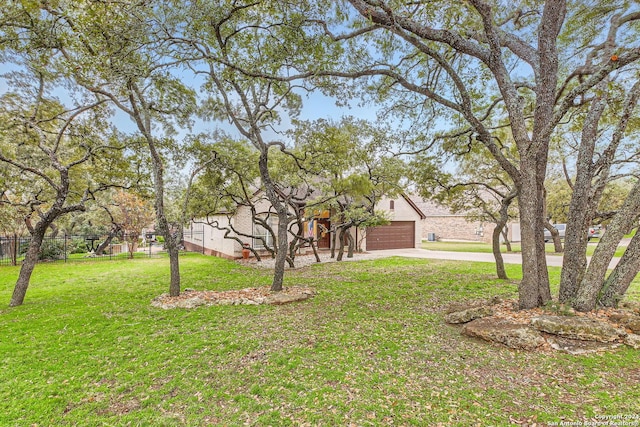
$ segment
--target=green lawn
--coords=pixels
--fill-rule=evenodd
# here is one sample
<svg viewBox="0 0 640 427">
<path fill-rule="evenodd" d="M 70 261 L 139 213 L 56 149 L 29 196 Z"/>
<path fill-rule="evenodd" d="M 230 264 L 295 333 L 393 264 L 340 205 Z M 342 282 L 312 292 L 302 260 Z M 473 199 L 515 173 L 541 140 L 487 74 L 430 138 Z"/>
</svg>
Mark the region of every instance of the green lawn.
<svg viewBox="0 0 640 427">
<path fill-rule="evenodd" d="M 422 242 L 422 248 L 425 249 L 439 251 L 463 252 L 492 253 L 492 246 L 490 243 L 478 242 L 443 242 L 438 241 L 434 242 Z M 587 247 L 587 256 L 592 256 L 596 248 L 598 239 L 594 239 Z M 545 248 L 547 254 L 551 255 L 555 254 L 555 249 L 553 243 L 546 243 Z M 512 243 L 512 253 L 517 253 L 521 252 L 521 247 L 519 243 Z M 620 246 L 614 255 L 616 257 L 621 257 L 626 249 L 626 246 Z M 507 253 L 506 246 L 501 244 L 501 253 Z"/>
<path fill-rule="evenodd" d="M 443 324 L 443 307 L 454 301 L 499 295 L 515 297 L 516 282 L 493 279 L 493 264 L 469 263 L 392 258 L 381 260 L 317 265 L 286 273 L 287 285 L 311 286 L 319 292 L 315 299 L 283 306 L 223 306 L 167 311 L 151 307 L 150 301 L 168 288 L 168 260 L 159 259 L 69 264 L 38 265 L 24 306 L 6 308 L 18 270 L 14 267 L 0 267 L 0 426 L 243 426 L 368 426 L 399 425 L 416 426 L 503 426 L 518 423 L 577 421 L 598 415 L 640 414 L 640 351 L 623 348 L 609 354 L 577 357 L 558 353 L 551 355 L 518 352 L 460 336 L 459 328 Z M 181 258 L 183 287 L 223 290 L 265 285 L 271 281 L 268 273 L 209 256 L 191 255 Z M 636 279 L 628 296 L 640 301 L 640 283 Z M 507 265 L 510 276 L 517 277 L 520 266 Z M 553 282 L 558 282 L 559 269 L 550 269 Z"/>
</svg>

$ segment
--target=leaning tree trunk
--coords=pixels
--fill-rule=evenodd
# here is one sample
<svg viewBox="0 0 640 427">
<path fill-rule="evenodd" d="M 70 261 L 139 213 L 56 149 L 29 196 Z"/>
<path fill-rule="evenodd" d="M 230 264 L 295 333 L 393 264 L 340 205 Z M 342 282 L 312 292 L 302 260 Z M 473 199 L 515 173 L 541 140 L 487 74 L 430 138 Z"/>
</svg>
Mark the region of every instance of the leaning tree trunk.
<svg viewBox="0 0 640 427">
<path fill-rule="evenodd" d="M 610 263 L 621 240 L 624 236 L 625 232 L 631 227 L 638 216 L 637 212 L 640 210 L 640 181 L 634 185 L 634 186 L 622 207 L 614 217 L 600 241 L 593 255 L 583 279 L 580 283 L 573 305 L 574 309 L 584 312 L 594 310 L 598 297 L 605 283 L 605 277 Z M 627 257 L 626 262 L 633 262 L 633 258 Z M 622 269 L 622 258 L 617 265 Z"/>
<path fill-rule="evenodd" d="M 498 224 L 494 229 L 492 233 L 492 246 L 493 254 L 495 259 L 496 267 L 496 272 L 499 279 L 508 279 L 505 268 L 503 258 L 501 253 L 500 242 L 501 229 L 504 224 Z"/>
<path fill-rule="evenodd" d="M 114 235 L 110 233 L 107 237 L 97 248 L 95 252 L 95 255 L 100 256 L 102 255 L 104 251 L 110 244 L 113 239 Z"/>
<path fill-rule="evenodd" d="M 512 252 L 512 248 L 510 238 L 509 240 L 508 229 L 506 225 L 502 228 L 501 232 L 505 243 L 507 253 L 508 252 Z"/>
<path fill-rule="evenodd" d="M 309 240 L 310 245 L 312 249 L 316 262 L 320 264 L 321 260 L 319 256 L 315 242 L 315 240 L 312 236 Z"/>
<path fill-rule="evenodd" d="M 637 233 L 632 239 L 615 269 L 608 277 L 605 282 L 598 303 L 603 306 L 610 307 L 616 307 L 625 294 L 631 283 L 640 270 L 640 233 Z"/>
<path fill-rule="evenodd" d="M 518 194 L 517 190 L 513 190 L 502 199 L 498 219 L 492 233 L 492 247 L 494 256 L 496 263 L 496 270 L 498 278 L 503 279 L 508 279 L 505 268 L 500 246 L 500 235 L 504 233 L 505 241 L 507 244 L 507 248 L 510 252 L 510 247 L 507 234 L 505 231 L 508 218 L 508 209 L 512 202 Z"/>
<path fill-rule="evenodd" d="M 355 244 L 353 236 L 352 237 L 351 233 L 348 233 L 347 236 L 348 243 L 348 247 L 347 258 L 353 258 L 354 256 L 354 252 Z"/>
<path fill-rule="evenodd" d="M 24 259 L 20 271 L 9 305 L 10 307 L 18 306 L 23 304 L 33 271 L 38 260 L 40 250 L 46 231 L 50 224 L 40 222 L 33 230 L 31 239 Z"/>
<path fill-rule="evenodd" d="M 561 253 L 563 252 L 563 248 L 559 232 L 555 227 L 547 221 L 545 219 L 545 229 L 549 231 L 554 247 L 554 252 L 557 253 Z"/>
<path fill-rule="evenodd" d="M 584 277 L 587 266 L 586 253 L 588 242 L 588 228 L 592 220 L 592 214 L 599 201 L 592 199 L 593 161 L 595 146 L 598 136 L 598 124 L 607 103 L 605 98 L 600 96 L 592 104 L 583 128 L 580 147 L 578 152 L 576 177 L 573 186 L 567 221 L 567 227 L 565 235 L 565 252 L 560 284 L 559 299 L 560 303 L 571 303 L 577 296 L 578 288 Z"/>
<path fill-rule="evenodd" d="M 344 238 L 349 228 L 348 227 L 346 228 L 340 228 L 340 231 L 338 241 L 339 246 L 338 251 L 338 255 L 336 259 L 338 261 L 342 261 L 344 253 Z"/>
</svg>

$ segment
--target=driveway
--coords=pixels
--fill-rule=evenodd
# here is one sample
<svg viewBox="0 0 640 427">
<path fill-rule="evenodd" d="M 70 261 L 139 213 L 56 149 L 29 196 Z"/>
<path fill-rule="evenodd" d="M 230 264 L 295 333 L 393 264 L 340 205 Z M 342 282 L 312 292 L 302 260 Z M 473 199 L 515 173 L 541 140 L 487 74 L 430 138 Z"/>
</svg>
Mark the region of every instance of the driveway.
<svg viewBox="0 0 640 427">
<path fill-rule="evenodd" d="M 451 252 L 447 251 L 437 251 L 414 248 L 406 249 L 379 250 L 370 252 L 372 255 L 382 257 L 399 256 L 411 258 L 439 259 L 444 260 L 472 261 L 479 262 L 488 262 L 495 263 L 495 259 L 492 253 Z M 521 254 L 517 253 L 513 254 L 509 253 L 502 253 L 504 263 L 511 264 L 522 264 L 522 259 Z M 562 267 L 563 257 L 560 255 L 547 255 L 547 265 L 551 266 Z M 620 258 L 613 258 L 608 268 L 614 268 Z"/>
</svg>

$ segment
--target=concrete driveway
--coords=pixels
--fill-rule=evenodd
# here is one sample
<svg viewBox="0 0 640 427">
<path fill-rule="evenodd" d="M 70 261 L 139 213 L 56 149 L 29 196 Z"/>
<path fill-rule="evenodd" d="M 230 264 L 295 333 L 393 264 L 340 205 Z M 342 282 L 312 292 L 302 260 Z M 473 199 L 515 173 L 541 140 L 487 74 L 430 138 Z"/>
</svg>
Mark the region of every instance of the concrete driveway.
<svg viewBox="0 0 640 427">
<path fill-rule="evenodd" d="M 488 262 L 495 263 L 495 259 L 492 253 L 451 252 L 447 251 L 437 251 L 413 248 L 399 249 L 370 251 L 371 255 L 382 257 L 399 256 L 411 258 L 439 259 L 446 260 L 470 261 L 481 262 Z M 522 259 L 521 254 L 502 253 L 504 263 L 511 264 L 522 264 Z M 563 260 L 562 255 L 547 255 L 547 265 L 552 266 L 561 267 Z M 620 258 L 613 258 L 608 268 L 614 268 Z"/>
</svg>

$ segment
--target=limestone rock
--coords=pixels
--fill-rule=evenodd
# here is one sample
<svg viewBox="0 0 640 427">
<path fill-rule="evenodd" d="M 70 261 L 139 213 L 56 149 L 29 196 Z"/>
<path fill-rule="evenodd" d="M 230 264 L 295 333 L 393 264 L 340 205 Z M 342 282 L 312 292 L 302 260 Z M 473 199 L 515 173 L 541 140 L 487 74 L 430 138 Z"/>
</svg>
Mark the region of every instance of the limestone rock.
<svg viewBox="0 0 640 427">
<path fill-rule="evenodd" d="M 464 325 L 462 333 L 466 335 L 483 339 L 487 341 L 497 342 L 515 349 L 533 350 L 545 344 L 545 340 L 540 333 L 532 329 L 526 325 L 514 323 L 508 320 L 491 317 L 482 318 L 474 320 Z"/>
<path fill-rule="evenodd" d="M 635 349 L 640 349 L 640 335 L 634 334 L 628 334 L 624 339 L 624 343 L 629 346 Z"/>
<path fill-rule="evenodd" d="M 635 334 L 640 334 L 640 316 L 624 313 L 617 313 L 610 316 L 609 315 L 609 319 L 631 330 Z"/>
<path fill-rule="evenodd" d="M 154 299 L 151 304 L 152 306 L 164 309 L 179 308 L 187 308 L 189 309 L 204 305 L 208 302 L 202 298 L 197 296 L 192 298 L 181 299 L 170 303 L 166 301 L 167 294 L 164 294 L 159 297 Z"/>
<path fill-rule="evenodd" d="M 554 316 L 540 316 L 532 319 L 532 326 L 537 329 L 544 332 L 555 335 L 559 335 L 567 338 L 590 341 L 607 342 L 613 342 L 626 335 L 624 331 L 615 328 L 609 324 L 584 317 Z"/>
<path fill-rule="evenodd" d="M 638 314 L 640 314 L 640 302 L 626 301 L 622 302 L 619 306 L 626 309 L 630 310 Z"/>
<path fill-rule="evenodd" d="M 630 321 L 624 324 L 624 326 L 631 330 L 634 334 L 640 334 L 640 318 L 635 317 L 637 318 L 630 319 Z"/>
<path fill-rule="evenodd" d="M 489 307 L 481 306 L 483 307 L 473 307 L 465 309 L 461 311 L 457 311 L 449 313 L 445 316 L 445 322 L 452 324 L 457 324 L 466 323 L 471 321 L 477 319 L 493 315 L 493 310 Z"/>
<path fill-rule="evenodd" d="M 546 338 L 548 342 L 553 349 L 574 355 L 578 355 L 594 353 L 606 351 L 620 346 L 620 343 L 605 343 L 594 341 L 586 341 L 567 338 L 556 335 L 548 335 Z"/>
<path fill-rule="evenodd" d="M 181 308 L 185 308 L 189 309 L 197 307 L 206 304 L 205 300 L 199 297 L 193 297 L 195 298 L 190 298 L 178 301 L 176 305 L 176 307 Z"/>
<path fill-rule="evenodd" d="M 289 303 L 308 299 L 311 295 L 306 293 L 294 294 L 276 293 L 265 298 L 266 304 L 280 305 Z"/>
</svg>

